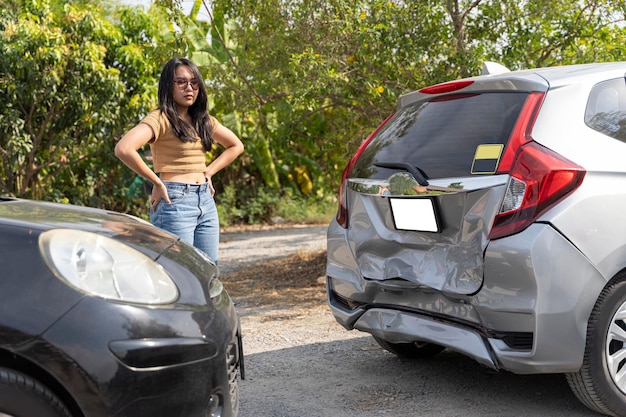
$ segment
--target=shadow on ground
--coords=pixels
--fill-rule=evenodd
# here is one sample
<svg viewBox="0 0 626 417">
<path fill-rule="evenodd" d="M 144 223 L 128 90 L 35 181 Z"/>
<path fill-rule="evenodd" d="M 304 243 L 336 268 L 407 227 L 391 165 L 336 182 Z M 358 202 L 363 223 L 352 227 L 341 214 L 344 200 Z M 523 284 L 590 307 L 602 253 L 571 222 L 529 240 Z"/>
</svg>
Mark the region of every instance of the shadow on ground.
<svg viewBox="0 0 626 417">
<path fill-rule="evenodd" d="M 455 352 L 447 351 L 427 360 L 404 360 L 384 351 L 368 336 L 257 353 L 247 356 L 247 379 L 241 383 L 242 404 L 239 417 L 372 417 L 376 416 L 403 417 L 427 416 L 432 417 L 582 417 L 599 416 L 586 408 L 573 396 L 563 375 L 537 375 L 525 376 L 493 371 Z"/>
</svg>

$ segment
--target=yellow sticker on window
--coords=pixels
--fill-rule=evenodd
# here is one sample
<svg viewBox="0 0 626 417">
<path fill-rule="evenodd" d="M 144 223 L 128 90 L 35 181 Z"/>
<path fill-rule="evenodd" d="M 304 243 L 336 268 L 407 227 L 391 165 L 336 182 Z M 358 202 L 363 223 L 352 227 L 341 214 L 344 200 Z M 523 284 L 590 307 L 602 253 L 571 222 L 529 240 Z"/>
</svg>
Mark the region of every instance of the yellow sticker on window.
<svg viewBox="0 0 626 417">
<path fill-rule="evenodd" d="M 472 165 L 471 174 L 494 174 L 496 171 L 504 148 L 504 144 L 484 144 L 477 147 Z"/>
</svg>

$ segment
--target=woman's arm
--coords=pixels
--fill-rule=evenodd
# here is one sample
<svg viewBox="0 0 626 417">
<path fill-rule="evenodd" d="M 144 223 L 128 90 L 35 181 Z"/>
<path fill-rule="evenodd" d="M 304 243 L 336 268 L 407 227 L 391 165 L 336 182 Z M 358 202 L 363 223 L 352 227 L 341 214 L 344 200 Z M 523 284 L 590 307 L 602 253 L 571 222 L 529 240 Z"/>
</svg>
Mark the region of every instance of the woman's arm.
<svg viewBox="0 0 626 417">
<path fill-rule="evenodd" d="M 220 124 L 217 123 L 212 133 L 214 140 L 225 148 L 223 152 L 206 167 L 205 176 L 208 180 L 213 195 L 214 193 L 211 177 L 234 161 L 244 150 L 244 146 L 240 139 L 228 128 Z"/>
<path fill-rule="evenodd" d="M 127 166 L 136 173 L 153 183 L 153 189 L 150 201 L 151 205 L 154 209 L 159 201 L 164 198 L 167 203 L 170 203 L 165 186 L 153 170 L 149 168 L 139 153 L 138 150 L 149 142 L 153 136 L 152 128 L 146 124 L 140 123 L 125 134 L 116 145 L 115 150 L 115 155 Z"/>
</svg>

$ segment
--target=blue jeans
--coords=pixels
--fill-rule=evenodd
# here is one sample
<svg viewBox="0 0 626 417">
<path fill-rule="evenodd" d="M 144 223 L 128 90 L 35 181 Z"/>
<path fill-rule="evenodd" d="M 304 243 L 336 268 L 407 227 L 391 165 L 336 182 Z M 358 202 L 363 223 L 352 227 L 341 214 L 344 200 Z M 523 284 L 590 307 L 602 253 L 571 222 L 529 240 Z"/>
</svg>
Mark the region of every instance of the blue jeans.
<svg viewBox="0 0 626 417">
<path fill-rule="evenodd" d="M 176 235 L 183 241 L 203 251 L 217 264 L 218 260 L 219 230 L 219 221 L 216 206 L 207 183 L 198 185 L 164 181 L 171 203 L 167 204 L 163 198 L 157 205 L 155 211 L 150 210 L 150 220 L 152 224 Z"/>
</svg>

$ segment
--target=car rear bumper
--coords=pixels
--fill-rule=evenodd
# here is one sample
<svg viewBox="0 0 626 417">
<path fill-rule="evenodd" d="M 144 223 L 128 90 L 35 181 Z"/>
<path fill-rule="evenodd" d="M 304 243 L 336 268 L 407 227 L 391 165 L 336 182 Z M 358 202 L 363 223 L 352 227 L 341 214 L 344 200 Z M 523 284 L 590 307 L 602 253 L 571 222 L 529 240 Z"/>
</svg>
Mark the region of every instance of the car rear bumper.
<svg viewBox="0 0 626 417">
<path fill-rule="evenodd" d="M 361 330 L 393 343 L 425 341 L 441 345 L 468 355 L 484 365 L 517 373 L 551 373 L 576 371 L 581 367 L 585 345 L 587 321 L 596 299 L 607 281 L 582 253 L 548 224 L 536 224 L 519 234 L 491 242 L 486 250 L 483 287 L 476 294 L 469 296 L 451 296 L 429 288 L 391 288 L 360 276 L 342 231 L 334 229 L 331 223 L 328 234 L 327 288 L 329 305 L 337 321 L 346 328 Z"/>
<path fill-rule="evenodd" d="M 364 312 L 356 322 L 354 328 L 371 334 L 393 343 L 402 343 L 419 340 L 433 343 L 452 348 L 475 359 L 482 364 L 494 368 L 498 367 L 495 358 L 488 346 L 486 339 L 477 332 L 470 329 L 455 326 L 450 323 L 439 322 L 431 318 L 395 310 L 378 308 L 373 308 Z"/>
</svg>

